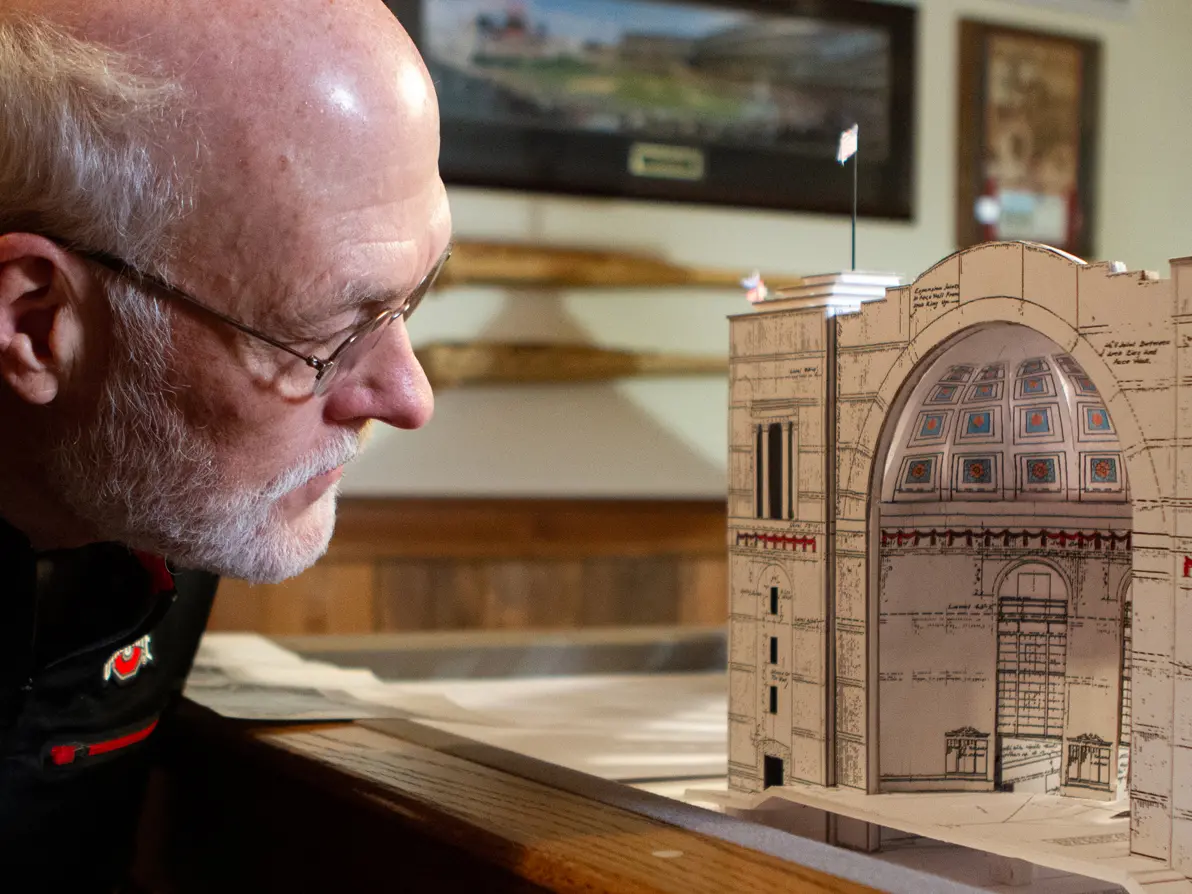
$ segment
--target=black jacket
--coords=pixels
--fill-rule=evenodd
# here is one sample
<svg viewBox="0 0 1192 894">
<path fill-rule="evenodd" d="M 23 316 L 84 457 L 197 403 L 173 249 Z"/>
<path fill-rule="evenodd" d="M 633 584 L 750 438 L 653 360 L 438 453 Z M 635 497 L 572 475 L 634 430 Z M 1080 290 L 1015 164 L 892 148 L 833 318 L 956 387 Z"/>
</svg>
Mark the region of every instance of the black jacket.
<svg viewBox="0 0 1192 894">
<path fill-rule="evenodd" d="M 192 572 L 171 574 L 159 558 L 137 554 L 117 544 L 96 544 L 73 550 L 35 553 L 23 535 L 0 519 L 0 879 L 27 878 L 39 890 L 108 891 L 123 878 L 130 860 L 155 739 L 178 699 L 208 617 L 217 582 L 215 576 Z"/>
</svg>

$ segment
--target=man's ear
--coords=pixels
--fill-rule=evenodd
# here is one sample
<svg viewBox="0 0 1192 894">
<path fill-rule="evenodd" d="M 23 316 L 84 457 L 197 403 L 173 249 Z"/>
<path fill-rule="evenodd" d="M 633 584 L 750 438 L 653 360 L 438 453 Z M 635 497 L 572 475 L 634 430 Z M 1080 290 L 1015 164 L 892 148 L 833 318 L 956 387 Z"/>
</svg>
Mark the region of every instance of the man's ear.
<svg viewBox="0 0 1192 894">
<path fill-rule="evenodd" d="M 85 272 L 76 260 L 50 240 L 30 234 L 12 233 L 0 235 L 0 377 L 16 395 L 31 404 L 48 404 L 56 397 L 66 375 L 79 358 L 83 341 L 83 333 L 76 300 L 86 287 Z"/>
</svg>

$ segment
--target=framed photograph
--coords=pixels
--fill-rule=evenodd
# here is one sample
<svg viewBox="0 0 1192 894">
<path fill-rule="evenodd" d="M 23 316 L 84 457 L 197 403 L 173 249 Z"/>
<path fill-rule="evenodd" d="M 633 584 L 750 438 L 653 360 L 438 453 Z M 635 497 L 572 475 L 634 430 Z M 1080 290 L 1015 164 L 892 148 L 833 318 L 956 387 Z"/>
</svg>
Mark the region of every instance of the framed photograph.
<svg viewBox="0 0 1192 894">
<path fill-rule="evenodd" d="M 1099 44 L 1089 40 L 965 21 L 961 23 L 957 237 L 961 247 L 988 240 L 1019 239 L 1042 242 L 1084 258 L 1091 255 L 1095 205 L 1094 191 L 1098 128 Z"/>
<path fill-rule="evenodd" d="M 912 214 L 916 10 L 909 7 L 858 0 L 386 0 L 418 44 L 434 79 L 442 113 L 442 172 L 449 183 L 528 190 L 749 206 L 848 214 L 851 208 L 852 176 L 835 161 L 840 132 L 859 123 L 858 210 L 863 215 L 906 219 Z"/>
</svg>

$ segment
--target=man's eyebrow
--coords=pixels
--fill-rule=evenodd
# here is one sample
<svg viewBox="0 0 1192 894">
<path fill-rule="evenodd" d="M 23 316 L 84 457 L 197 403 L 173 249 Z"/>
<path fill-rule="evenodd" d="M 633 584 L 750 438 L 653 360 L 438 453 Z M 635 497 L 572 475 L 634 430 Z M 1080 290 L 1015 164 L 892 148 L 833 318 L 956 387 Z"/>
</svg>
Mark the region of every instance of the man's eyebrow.
<svg viewBox="0 0 1192 894">
<path fill-rule="evenodd" d="M 329 330 L 331 320 L 348 312 L 372 305 L 381 306 L 400 302 L 406 294 L 404 290 L 383 288 L 361 283 L 354 283 L 343 287 L 319 304 L 312 307 L 294 307 L 297 301 L 291 302 L 289 306 L 283 305 L 269 319 L 260 324 L 285 333 L 288 340 L 296 342 L 311 338 L 334 335 Z"/>
<path fill-rule="evenodd" d="M 364 306 L 396 306 L 413 295 L 452 250 L 454 244 L 450 241 L 428 271 L 413 286 L 403 289 L 387 288 L 361 282 L 349 283 L 336 294 L 331 299 L 320 311 L 326 319 Z"/>
<path fill-rule="evenodd" d="M 361 307 L 370 306 L 388 306 L 398 304 L 410 296 L 416 287 L 408 289 L 385 288 L 363 283 L 354 283 L 346 286 L 333 296 L 327 304 L 319 309 L 319 314 L 324 320 Z"/>
</svg>

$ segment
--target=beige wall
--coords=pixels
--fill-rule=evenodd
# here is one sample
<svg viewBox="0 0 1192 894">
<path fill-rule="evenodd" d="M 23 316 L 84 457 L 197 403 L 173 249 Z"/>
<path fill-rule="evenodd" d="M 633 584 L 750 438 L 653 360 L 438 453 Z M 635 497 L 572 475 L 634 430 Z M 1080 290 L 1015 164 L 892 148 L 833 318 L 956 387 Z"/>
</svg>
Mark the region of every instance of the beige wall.
<svg viewBox="0 0 1192 894">
<path fill-rule="evenodd" d="M 1104 41 L 1101 154 L 1097 254 L 1166 273 L 1166 258 L 1192 253 L 1192 165 L 1183 160 L 1192 141 L 1192 118 L 1183 95 L 1192 78 L 1192 4 L 1185 0 L 1144 0 L 1129 21 L 1091 18 L 1008 0 L 922 0 L 920 4 L 917 116 L 916 219 L 909 223 L 862 221 L 858 234 L 860 266 L 897 271 L 908 279 L 953 250 L 957 21 L 964 16 L 1091 35 Z M 454 391 L 440 394 L 436 419 L 423 433 L 379 432 L 374 445 L 345 479 L 345 491 L 353 494 L 719 496 L 725 488 L 727 380 L 714 377 L 701 379 L 634 380 L 614 385 Z M 684 263 L 805 273 L 838 267 L 848 262 L 848 221 L 843 218 L 675 205 L 537 197 L 492 191 L 453 189 L 452 198 L 459 238 L 491 238 L 647 250 Z M 619 347 L 727 354 L 727 315 L 745 310 L 741 295 L 677 290 L 526 295 L 476 288 L 439 294 L 421 309 L 412 329 L 415 342 L 443 339 L 492 338 L 587 341 Z"/>
</svg>

